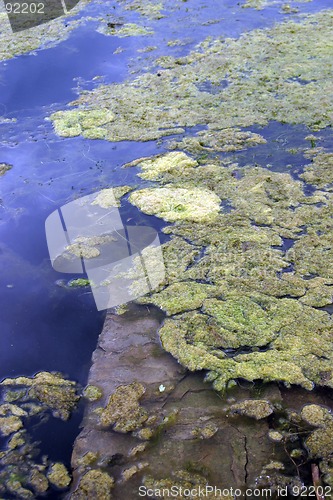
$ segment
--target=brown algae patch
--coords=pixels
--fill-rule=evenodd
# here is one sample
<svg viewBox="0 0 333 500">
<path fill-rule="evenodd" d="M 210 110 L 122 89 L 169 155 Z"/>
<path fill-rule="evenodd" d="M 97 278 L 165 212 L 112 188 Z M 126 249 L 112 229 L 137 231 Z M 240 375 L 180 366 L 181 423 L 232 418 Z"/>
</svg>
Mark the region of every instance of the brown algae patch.
<svg viewBox="0 0 333 500">
<path fill-rule="evenodd" d="M 238 39 L 207 39 L 186 56 L 181 58 L 161 57 L 155 63 L 163 68 L 157 73 L 146 73 L 120 84 L 104 85 L 83 94 L 72 104 L 78 107 L 60 115 L 56 113 L 50 117 L 63 136 L 80 133 L 78 126 L 61 128 L 57 119 L 65 120 L 66 113 L 71 120 L 74 115 L 98 109 L 108 109 L 116 118 L 100 126 L 106 139 L 111 141 L 130 140 L 151 140 L 180 132 L 183 128 L 200 124 L 206 125 L 217 134 L 225 129 L 247 127 L 256 124 L 265 125 L 271 120 L 294 124 L 298 122 L 316 130 L 332 125 L 333 106 L 329 96 L 333 74 L 333 66 L 331 54 L 332 26 L 332 9 L 308 16 L 301 23 L 285 22 L 268 29 L 255 30 L 244 34 Z M 214 93 L 206 89 L 207 83 L 214 89 Z M 90 135 L 88 126 L 82 133 Z"/>
</svg>

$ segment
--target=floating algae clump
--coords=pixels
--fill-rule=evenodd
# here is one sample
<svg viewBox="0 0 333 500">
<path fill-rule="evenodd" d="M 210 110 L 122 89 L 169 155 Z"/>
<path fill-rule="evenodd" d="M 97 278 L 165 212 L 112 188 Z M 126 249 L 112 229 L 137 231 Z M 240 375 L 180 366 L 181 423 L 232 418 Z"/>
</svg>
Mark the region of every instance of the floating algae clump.
<svg viewBox="0 0 333 500">
<path fill-rule="evenodd" d="M 248 380 L 283 381 L 286 385 L 297 384 L 311 390 L 315 384 L 333 387 L 333 374 L 331 363 L 333 357 L 332 318 L 328 313 L 314 308 L 332 304 L 332 194 L 328 191 L 316 191 L 307 197 L 304 193 L 304 183 L 285 173 L 272 172 L 260 167 L 242 167 L 235 176 L 235 165 L 226 163 L 206 164 L 187 164 L 188 156 L 181 156 L 187 166 L 183 169 L 167 169 L 169 154 L 165 156 L 139 162 L 151 180 L 156 174 L 160 187 L 134 191 L 129 200 L 147 213 L 157 215 L 175 224 L 164 229 L 172 238 L 162 246 L 166 275 L 160 288 L 148 296 L 138 299 L 142 303 L 153 303 L 165 311 L 168 316 L 160 330 L 161 341 L 165 349 L 191 370 L 208 370 L 207 379 L 213 382 L 216 389 L 223 390 L 232 379 L 243 378 Z M 174 199 L 168 199 L 167 194 L 185 190 L 207 190 L 220 199 L 229 203 L 232 209 L 226 212 L 222 208 L 206 220 L 196 217 L 177 218 L 174 214 Z M 290 242 L 287 250 L 283 248 L 285 239 Z M 150 203 L 151 192 L 153 197 L 159 203 Z M 196 210 L 195 199 L 191 211 Z M 201 197 L 203 205 L 207 198 Z"/>
<path fill-rule="evenodd" d="M 114 480 L 105 472 L 97 470 L 90 470 L 81 478 L 78 487 L 70 497 L 74 500 L 84 500 L 89 499 L 108 500 L 112 500 L 112 494 L 111 492 L 114 484 Z"/>
<path fill-rule="evenodd" d="M 154 214 L 168 221 L 173 222 L 180 220 L 201 221 L 201 222 L 213 220 L 219 212 L 220 206 L 220 200 L 217 195 L 210 191 L 193 187 L 188 189 L 168 186 L 158 189 L 148 188 L 133 192 L 129 198 L 130 202 L 148 214 Z"/>
<path fill-rule="evenodd" d="M 96 386 L 92 385 L 88 385 L 85 389 L 83 393 L 84 397 L 88 399 L 90 401 L 96 401 L 100 399 L 102 397 L 103 393 L 102 389 Z"/>
<path fill-rule="evenodd" d="M 116 241 L 115 237 L 111 235 L 102 235 L 104 236 L 81 237 L 75 238 L 72 244 L 66 247 L 64 257 L 70 259 L 72 254 L 76 256 L 89 259 L 97 257 L 101 254 L 100 249 L 96 247 L 103 245 Z"/>
<path fill-rule="evenodd" d="M 0 178 L 3 175 L 12 168 L 12 166 L 6 163 L 0 163 Z"/>
<path fill-rule="evenodd" d="M 11 415 L 12 416 L 0 417 L 0 431 L 3 436 L 7 436 L 17 431 L 23 427 L 23 424 L 21 419 L 17 416 Z"/>
<path fill-rule="evenodd" d="M 114 120 L 114 115 L 107 109 L 93 109 L 91 110 L 79 110 L 59 111 L 51 115 L 51 119 L 54 123 L 55 131 L 59 136 L 66 137 L 75 137 L 81 134 L 87 138 L 92 139 L 103 139 L 105 134 L 102 127 Z"/>
<path fill-rule="evenodd" d="M 274 408 L 268 401 L 264 400 L 245 400 L 245 401 L 231 405 L 230 409 L 231 413 L 243 415 L 259 420 L 267 417 L 273 413 Z"/>
<path fill-rule="evenodd" d="M 39 372 L 33 378 L 25 377 L 19 377 L 12 379 L 8 378 L 2 381 L 0 385 L 4 388 L 15 386 L 19 388 L 26 387 L 26 392 L 22 400 L 25 402 L 36 400 L 43 407 L 52 411 L 53 415 L 66 421 L 75 407 L 79 398 L 76 392 L 77 390 L 75 382 L 64 379 L 59 373 Z"/>
<path fill-rule="evenodd" d="M 104 189 L 99 192 L 95 199 L 92 203 L 92 205 L 97 205 L 103 208 L 116 207 L 120 207 L 121 203 L 120 202 L 120 198 L 133 189 L 129 186 L 119 186 L 121 187 L 110 188 Z"/>
<path fill-rule="evenodd" d="M 312 184 L 320 188 L 324 188 L 330 186 L 332 191 L 333 185 L 333 153 L 320 153 L 313 157 L 312 164 L 306 166 L 303 173 L 300 177 L 304 179 L 308 183 Z"/>
<path fill-rule="evenodd" d="M 133 383 L 128 385 L 119 386 L 116 390 L 110 397 L 106 407 L 101 413 L 100 420 L 102 426 L 107 427 L 113 425 L 114 430 L 124 433 L 139 429 L 148 417 L 148 413 L 138 402 L 145 392 L 143 385 L 136 382 Z"/>
<path fill-rule="evenodd" d="M 39 48 L 48 48 L 59 43 L 67 38 L 74 28 L 85 22 L 85 18 L 77 19 L 72 19 L 85 4 L 89 3 L 90 0 L 79 1 L 79 5 L 74 6 L 66 16 L 64 15 L 47 23 L 17 32 L 13 33 L 9 22 L 7 13 L 0 11 L 0 22 L 1 26 L 0 39 L 0 61 L 7 60 L 19 55 L 31 52 Z"/>
<path fill-rule="evenodd" d="M 184 153 L 177 151 L 155 158 L 151 159 L 147 159 L 139 163 L 142 171 L 139 175 L 141 178 L 149 180 L 160 180 L 164 173 L 168 173 L 175 174 L 184 172 L 184 169 L 197 166 L 197 162 Z"/>
<path fill-rule="evenodd" d="M 181 58 L 163 57 L 155 61 L 155 66 L 161 66 L 163 70 L 153 73 L 144 73 L 125 82 L 102 86 L 83 94 L 72 104 L 78 106 L 76 113 L 99 109 L 109 109 L 117 118 L 104 124 L 105 139 L 112 141 L 127 140 L 150 140 L 184 131 L 184 127 L 206 125 L 217 135 L 227 129 L 246 127 L 256 124 L 264 125 L 273 120 L 289 123 L 300 123 L 317 130 L 332 125 L 332 101 L 329 96 L 333 74 L 330 39 L 332 39 L 332 9 L 305 17 L 300 23 L 290 21 L 278 24 L 271 28 L 254 30 L 244 34 L 238 39 L 207 39 L 186 56 Z M 72 121 L 73 110 L 50 116 L 57 130 L 63 134 L 63 129 L 57 125 L 57 118 L 65 119 L 66 113 Z M 78 122 L 74 121 L 74 136 L 79 132 Z M 214 89 L 213 93 L 206 89 L 207 83 Z"/>
<path fill-rule="evenodd" d="M 214 152 L 218 151 L 225 152 L 232 152 L 248 148 L 250 146 L 256 146 L 267 142 L 262 136 L 256 133 L 242 131 L 238 128 L 228 128 L 220 130 L 215 130 L 209 129 L 198 132 L 195 137 L 187 137 L 178 142 L 176 141 L 170 142 L 169 146 L 171 149 L 178 148 L 194 153 L 205 152 Z"/>
<path fill-rule="evenodd" d="M 70 484 L 71 480 L 71 479 L 65 466 L 61 463 L 54 463 L 50 468 L 50 469 L 47 474 L 47 477 L 51 484 L 55 485 L 56 487 L 61 489 L 65 488 Z"/>
<path fill-rule="evenodd" d="M 67 420 L 78 400 L 75 383 L 64 379 L 61 375 L 56 373 L 41 372 L 32 377 L 18 377 L 14 379 L 7 378 L 0 383 L 0 396 L 3 401 L 15 400 L 15 404 L 8 402 L 0 404 L 0 430 L 3 435 L 10 437 L 0 454 L 0 489 L 1 495 L 13 495 L 17 498 L 36 498 L 45 493 L 49 487 L 49 482 L 61 489 L 67 488 L 71 480 L 64 465 L 60 463 L 50 463 L 47 456 L 40 457 L 40 451 L 37 447 L 38 443 L 33 443 L 27 431 L 24 427 L 30 420 L 38 415 L 40 419 L 46 420 L 50 412 L 56 417 Z"/>
</svg>

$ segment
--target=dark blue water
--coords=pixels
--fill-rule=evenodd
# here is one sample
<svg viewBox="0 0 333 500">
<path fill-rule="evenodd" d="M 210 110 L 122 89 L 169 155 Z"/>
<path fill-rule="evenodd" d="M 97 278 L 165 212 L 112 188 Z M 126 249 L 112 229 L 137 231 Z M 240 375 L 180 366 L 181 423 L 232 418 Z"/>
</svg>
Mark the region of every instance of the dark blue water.
<svg viewBox="0 0 333 500">
<path fill-rule="evenodd" d="M 280 13 L 277 5 L 259 12 L 252 9 L 243 9 L 232 0 L 220 2 L 199 0 L 188 2 L 176 2 L 169 0 L 164 5 L 171 11 L 166 18 L 149 22 L 156 34 L 145 37 L 121 38 L 96 33 L 97 21 L 91 21 L 73 31 L 67 40 L 54 47 L 18 57 L 0 64 L 0 114 L 17 122 L 0 124 L 0 161 L 12 164 L 13 168 L 0 179 L 0 293 L 1 315 L 0 356 L 0 378 L 21 375 L 31 376 L 40 370 L 59 371 L 85 385 L 92 353 L 103 324 L 105 312 L 98 312 L 89 289 L 68 289 L 57 286 L 56 281 L 63 278 L 67 280 L 77 276 L 63 275 L 54 271 L 49 260 L 44 227 L 45 220 L 52 211 L 76 198 L 104 188 L 127 184 L 134 185 L 140 182 L 135 168 L 121 169 L 123 164 L 139 157 L 152 155 L 165 150 L 164 141 L 147 143 L 91 141 L 80 138 L 65 139 L 54 136 L 51 124 L 45 118 L 77 97 L 78 88 L 90 89 L 98 84 L 93 78 L 100 75 L 105 83 L 123 81 L 131 72 L 146 71 L 158 55 L 183 55 L 208 36 L 238 36 L 245 31 L 270 26 L 276 21 L 288 17 Z M 273 163 L 283 170 L 289 162 L 296 171 L 303 160 L 302 154 L 288 154 L 284 141 L 289 141 L 292 148 L 304 146 L 304 129 L 272 124 L 268 128 L 257 130 L 270 142 L 237 155 L 240 165 L 250 162 L 260 164 Z M 51 419 L 49 424 L 32 428 L 34 438 L 42 440 L 42 451 L 55 460 L 63 460 L 69 464 L 71 449 L 82 415 L 82 409 L 68 424 Z M 139 14 L 122 10 L 112 2 L 92 3 L 82 13 L 107 19 L 108 15 L 121 16 L 128 22 L 143 22 Z M 134 223 L 153 224 L 160 229 L 161 222 L 143 215 L 124 204 L 124 217 L 132 217 Z M 313 11 L 332 6 L 328 0 L 299 4 L 302 12 Z M 180 38 L 186 42 L 184 46 L 168 47 L 167 40 Z M 158 47 L 152 53 L 142 54 L 136 51 L 150 44 Z M 124 52 L 113 54 L 119 46 Z"/>
</svg>

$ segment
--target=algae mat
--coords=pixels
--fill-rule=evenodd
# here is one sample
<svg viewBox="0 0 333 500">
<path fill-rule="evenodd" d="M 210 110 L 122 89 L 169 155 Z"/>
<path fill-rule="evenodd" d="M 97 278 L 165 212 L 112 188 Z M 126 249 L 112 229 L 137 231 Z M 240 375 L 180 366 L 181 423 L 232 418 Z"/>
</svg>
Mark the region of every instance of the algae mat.
<svg viewBox="0 0 333 500">
<path fill-rule="evenodd" d="M 218 153 L 242 150 L 266 143 L 262 134 L 242 128 L 273 121 L 304 124 L 315 132 L 332 125 L 333 102 L 330 89 L 333 75 L 332 58 L 333 10 L 307 16 L 302 22 L 277 23 L 273 28 L 245 33 L 238 39 L 207 39 L 186 56 L 178 59 L 169 57 L 159 58 L 155 63 L 158 68 L 120 84 L 105 85 L 81 95 L 71 110 L 57 112 L 51 116 L 57 134 L 66 137 L 104 138 L 111 141 L 155 139 L 184 131 L 187 126 L 202 125 L 205 129 L 168 142 L 171 153 L 135 162 L 148 185 L 131 193 L 128 200 L 148 214 L 155 215 L 173 224 L 164 229 L 172 238 L 163 248 L 167 274 L 166 280 L 157 292 L 140 300 L 160 307 L 168 316 L 160 331 L 163 346 L 190 370 L 208 370 L 207 378 L 221 392 L 236 379 L 282 381 L 287 385 L 298 384 L 310 390 L 316 385 L 333 387 L 332 360 L 333 355 L 332 320 L 327 308 L 332 302 L 333 269 L 332 192 L 332 152 L 315 146 L 318 136 L 307 133 L 304 138 L 312 147 L 303 147 L 303 166 L 297 178 L 288 173 L 270 171 L 267 166 L 247 165 L 241 168 L 229 158 Z"/>
</svg>

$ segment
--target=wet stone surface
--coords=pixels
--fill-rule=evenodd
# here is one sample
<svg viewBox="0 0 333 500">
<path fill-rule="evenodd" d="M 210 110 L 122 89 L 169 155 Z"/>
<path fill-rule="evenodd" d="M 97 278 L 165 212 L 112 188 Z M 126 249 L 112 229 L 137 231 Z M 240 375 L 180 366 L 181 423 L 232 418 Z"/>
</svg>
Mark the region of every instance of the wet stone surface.
<svg viewBox="0 0 333 500">
<path fill-rule="evenodd" d="M 82 430 L 75 443 L 72 464 L 74 471 L 73 498 L 78 498 L 88 470 L 107 472 L 114 480 L 108 495 L 101 498 L 137 498 L 139 485 L 178 484 L 198 483 L 239 487 L 252 483 L 273 450 L 271 442 L 267 439 L 268 425 L 234 414 L 230 405 L 211 389 L 210 385 L 204 383 L 201 374 L 190 374 L 161 348 L 156 334 L 162 318 L 144 307 L 132 306 L 129 311 L 119 316 L 109 312 L 94 355 L 89 377 L 89 387 L 97 387 L 103 395 L 96 401 L 90 401 L 87 406 Z M 279 391 L 273 386 L 263 392 L 275 402 L 281 401 Z M 249 393 L 238 388 L 238 398 L 246 397 Z M 270 413 L 264 410 L 260 418 L 266 418 Z"/>
</svg>

